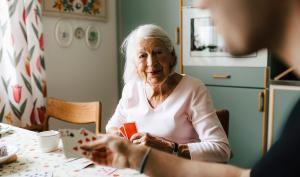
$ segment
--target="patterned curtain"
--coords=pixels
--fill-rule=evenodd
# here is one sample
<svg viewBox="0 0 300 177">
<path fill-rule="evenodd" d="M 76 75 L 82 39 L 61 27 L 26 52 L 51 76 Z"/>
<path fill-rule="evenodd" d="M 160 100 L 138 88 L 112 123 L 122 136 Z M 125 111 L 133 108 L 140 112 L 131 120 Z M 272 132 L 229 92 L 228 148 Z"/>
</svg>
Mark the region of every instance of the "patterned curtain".
<svg viewBox="0 0 300 177">
<path fill-rule="evenodd" d="M 2 122 L 26 128 L 33 129 L 40 126 L 44 119 L 45 111 L 46 86 L 45 73 L 44 48 L 44 41 L 41 20 L 41 4 L 42 0 L 0 0 L 0 122 Z"/>
</svg>

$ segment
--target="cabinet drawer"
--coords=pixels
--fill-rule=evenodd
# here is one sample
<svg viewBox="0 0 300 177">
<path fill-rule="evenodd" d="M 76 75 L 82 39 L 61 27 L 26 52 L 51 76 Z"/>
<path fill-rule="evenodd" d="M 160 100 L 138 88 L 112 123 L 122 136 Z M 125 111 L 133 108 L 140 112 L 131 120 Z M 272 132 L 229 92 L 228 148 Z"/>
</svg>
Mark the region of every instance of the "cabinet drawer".
<svg viewBox="0 0 300 177">
<path fill-rule="evenodd" d="M 207 85 L 233 86 L 240 87 L 266 88 L 267 74 L 267 68 L 265 67 L 222 67 L 204 66 L 206 67 L 200 66 L 185 66 L 184 69 L 184 73 L 192 76 L 197 78 L 201 80 Z"/>
</svg>

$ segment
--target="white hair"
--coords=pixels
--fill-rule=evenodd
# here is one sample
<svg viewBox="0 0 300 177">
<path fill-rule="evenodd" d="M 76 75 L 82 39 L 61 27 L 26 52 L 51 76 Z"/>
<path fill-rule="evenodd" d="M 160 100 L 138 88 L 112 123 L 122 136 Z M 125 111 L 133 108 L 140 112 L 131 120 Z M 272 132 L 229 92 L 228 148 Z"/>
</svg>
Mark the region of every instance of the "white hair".
<svg viewBox="0 0 300 177">
<path fill-rule="evenodd" d="M 165 31 L 163 29 L 156 25 L 150 24 L 145 24 L 147 25 L 143 25 L 139 26 L 130 33 L 123 42 L 121 46 L 121 50 L 124 55 L 125 53 L 126 62 L 125 62 L 123 78 L 125 84 L 129 82 L 131 80 L 136 80 L 140 79 L 138 75 L 136 65 L 137 51 L 141 41 L 144 39 L 151 38 L 156 38 L 162 41 L 172 54 L 174 55 L 175 59 L 174 65 L 171 66 L 173 71 L 176 64 L 176 62 L 177 58 L 175 52 L 172 42 Z"/>
</svg>

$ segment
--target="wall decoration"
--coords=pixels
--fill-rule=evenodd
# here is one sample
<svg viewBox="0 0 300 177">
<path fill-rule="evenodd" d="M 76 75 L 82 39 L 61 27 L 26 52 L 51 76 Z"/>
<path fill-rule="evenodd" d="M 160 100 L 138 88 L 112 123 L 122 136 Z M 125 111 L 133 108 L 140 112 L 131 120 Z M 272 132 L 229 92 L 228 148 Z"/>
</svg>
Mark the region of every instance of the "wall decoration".
<svg viewBox="0 0 300 177">
<path fill-rule="evenodd" d="M 69 17 L 87 19 L 91 20 L 95 20 L 106 21 L 107 19 L 107 0 L 43 0 L 43 15 Z"/>
<path fill-rule="evenodd" d="M 85 41 L 87 46 L 92 49 L 95 49 L 99 47 L 101 40 L 100 30 L 97 27 L 93 26 L 88 26 L 87 31 L 86 29 L 85 39 L 86 39 Z"/>
<path fill-rule="evenodd" d="M 82 27 L 77 27 L 74 32 L 74 36 L 78 39 L 82 39 L 84 37 L 85 33 Z"/>
<path fill-rule="evenodd" d="M 69 47 L 71 45 L 73 38 L 73 28 L 71 24 L 66 20 L 62 19 L 57 22 L 55 30 L 55 37 L 58 44 L 62 47 Z"/>
</svg>

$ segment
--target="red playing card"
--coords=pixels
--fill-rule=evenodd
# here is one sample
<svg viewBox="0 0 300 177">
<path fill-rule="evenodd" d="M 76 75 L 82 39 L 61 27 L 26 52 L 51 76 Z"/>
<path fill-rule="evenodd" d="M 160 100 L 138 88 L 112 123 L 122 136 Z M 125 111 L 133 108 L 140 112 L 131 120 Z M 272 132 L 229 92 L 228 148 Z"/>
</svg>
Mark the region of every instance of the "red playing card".
<svg viewBox="0 0 300 177">
<path fill-rule="evenodd" d="M 124 126 L 123 126 L 119 128 L 120 131 L 123 136 L 124 137 L 128 139 L 128 138 L 125 131 Z"/>
<path fill-rule="evenodd" d="M 129 123 L 124 123 L 124 126 L 123 124 L 125 131 L 125 132 L 127 136 L 128 139 L 130 139 L 133 134 L 137 133 L 137 130 L 135 122 L 127 122 Z"/>
</svg>

